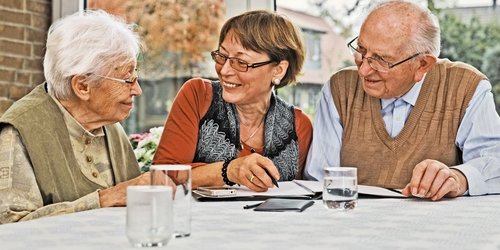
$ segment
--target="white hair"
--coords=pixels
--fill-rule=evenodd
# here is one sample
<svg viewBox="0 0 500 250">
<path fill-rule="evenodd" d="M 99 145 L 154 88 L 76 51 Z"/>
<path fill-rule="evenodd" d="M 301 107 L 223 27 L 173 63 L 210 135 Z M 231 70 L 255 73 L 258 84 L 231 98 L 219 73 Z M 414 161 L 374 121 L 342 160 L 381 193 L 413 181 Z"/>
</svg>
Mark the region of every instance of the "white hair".
<svg viewBox="0 0 500 250">
<path fill-rule="evenodd" d="M 113 68 L 132 62 L 136 62 L 137 55 L 140 51 L 140 44 L 138 35 L 133 30 L 133 26 L 127 24 L 122 20 L 101 10 L 88 10 L 81 13 L 76 13 L 61 19 L 52 24 L 48 31 L 46 46 L 46 51 L 43 63 L 44 69 L 44 73 L 48 88 L 49 94 L 61 100 L 66 100 L 71 99 L 74 95 L 71 86 L 71 78 L 76 75 L 89 75 L 89 81 L 95 81 L 91 74 L 102 74 Z"/>
<path fill-rule="evenodd" d="M 438 19 L 429 9 L 409 1 L 389 1 L 385 2 L 380 2 L 369 12 L 370 14 L 378 10 L 382 9 L 395 7 L 401 9 L 401 8 L 411 10 L 411 13 L 415 13 L 418 17 L 417 24 L 412 26 L 414 30 L 407 47 L 416 53 L 418 52 L 423 53 L 430 53 L 437 57 L 439 56 L 441 44 L 440 27 Z M 396 12 L 396 14 L 400 14 L 400 12 Z"/>
</svg>

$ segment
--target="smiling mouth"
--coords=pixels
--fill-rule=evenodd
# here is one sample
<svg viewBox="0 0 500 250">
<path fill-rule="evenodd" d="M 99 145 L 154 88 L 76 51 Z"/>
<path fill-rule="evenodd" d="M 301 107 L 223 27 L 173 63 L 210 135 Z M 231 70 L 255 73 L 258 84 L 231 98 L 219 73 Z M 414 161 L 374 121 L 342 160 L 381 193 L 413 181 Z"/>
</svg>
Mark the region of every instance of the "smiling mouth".
<svg viewBox="0 0 500 250">
<path fill-rule="evenodd" d="M 133 107 L 133 102 L 128 102 L 130 103 L 120 103 L 123 105 L 127 106 L 131 108 Z"/>
<path fill-rule="evenodd" d="M 222 82 L 223 86 L 229 88 L 236 88 L 242 85 L 240 84 L 239 84 L 227 82 L 223 81 L 225 82 Z"/>
<path fill-rule="evenodd" d="M 374 84 L 379 82 L 379 80 L 373 80 L 365 78 L 364 77 L 364 82 L 368 83 L 369 84 Z"/>
</svg>

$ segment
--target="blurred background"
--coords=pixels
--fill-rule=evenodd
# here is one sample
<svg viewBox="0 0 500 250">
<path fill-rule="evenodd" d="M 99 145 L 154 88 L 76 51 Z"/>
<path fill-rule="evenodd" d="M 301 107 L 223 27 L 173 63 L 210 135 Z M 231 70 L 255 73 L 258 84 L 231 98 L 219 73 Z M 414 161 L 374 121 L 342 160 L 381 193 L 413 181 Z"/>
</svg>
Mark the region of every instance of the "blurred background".
<svg viewBox="0 0 500 250">
<path fill-rule="evenodd" d="M 164 124 L 176 93 L 187 79 L 194 77 L 216 79 L 214 65 L 208 52 L 216 48 L 220 28 L 226 19 L 248 10 L 257 9 L 275 10 L 291 19 L 302 31 L 307 50 L 305 65 L 298 84 L 280 89 L 277 95 L 301 108 L 313 118 L 318 95 L 323 85 L 333 73 L 343 67 L 354 64 L 346 43 L 357 35 L 363 16 L 375 1 L 354 0 L 167 0 L 1 0 L 0 5 L 0 115 L 13 103 L 44 81 L 42 67 L 43 48 L 48 27 L 53 21 L 65 15 L 85 9 L 103 9 L 135 24 L 144 44 L 144 52 L 139 56 L 140 79 L 143 95 L 137 98 L 131 115 L 123 124 L 129 134 L 142 132 Z M 440 57 L 472 64 L 488 76 L 492 84 L 498 111 L 500 107 L 500 11 L 495 0 L 426 0 L 417 2 L 429 7 L 438 17 L 442 28 L 442 49 Z"/>
</svg>

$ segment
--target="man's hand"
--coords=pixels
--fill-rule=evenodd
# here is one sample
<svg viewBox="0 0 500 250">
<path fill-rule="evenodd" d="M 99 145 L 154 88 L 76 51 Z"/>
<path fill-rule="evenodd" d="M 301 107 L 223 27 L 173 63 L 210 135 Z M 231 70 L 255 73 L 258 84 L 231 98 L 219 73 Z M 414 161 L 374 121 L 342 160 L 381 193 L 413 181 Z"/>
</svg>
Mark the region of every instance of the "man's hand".
<svg viewBox="0 0 500 250">
<path fill-rule="evenodd" d="M 427 159 L 416 165 L 413 171 L 411 180 L 402 191 L 402 194 L 406 196 L 413 196 L 423 198 L 429 198 L 434 201 L 439 200 L 444 197 L 455 197 L 463 195 L 468 188 L 466 177 L 459 171 L 455 169 L 451 169 L 443 163 L 435 160 Z"/>
<path fill-rule="evenodd" d="M 126 193 L 128 185 L 150 185 L 151 181 L 149 171 L 131 180 L 119 183 L 115 186 L 99 191 L 99 196 L 100 204 L 101 208 L 107 207 L 122 206 L 126 206 Z"/>
</svg>

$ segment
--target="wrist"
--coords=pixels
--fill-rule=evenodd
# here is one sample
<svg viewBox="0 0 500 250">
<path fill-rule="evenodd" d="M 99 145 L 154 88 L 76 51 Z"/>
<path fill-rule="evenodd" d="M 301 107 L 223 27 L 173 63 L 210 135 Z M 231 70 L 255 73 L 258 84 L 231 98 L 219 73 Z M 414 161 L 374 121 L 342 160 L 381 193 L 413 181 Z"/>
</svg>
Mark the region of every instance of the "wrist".
<svg viewBox="0 0 500 250">
<path fill-rule="evenodd" d="M 107 206 L 107 204 L 105 204 L 106 198 L 105 199 L 106 195 L 106 191 L 104 190 L 98 190 L 99 204 L 100 208 L 103 208 Z"/>
<path fill-rule="evenodd" d="M 112 194 L 113 196 L 113 191 L 108 188 L 106 189 L 100 190 L 98 191 L 99 197 L 99 203 L 101 208 L 110 207 L 112 207 L 116 205 L 113 201 Z"/>
<path fill-rule="evenodd" d="M 233 159 L 234 158 L 232 158 L 224 161 L 222 166 L 221 173 L 222 178 L 225 184 L 229 186 L 233 186 L 235 183 L 229 180 L 227 172 L 229 165 Z"/>
<path fill-rule="evenodd" d="M 459 192 L 458 196 L 462 196 L 468 189 L 468 184 L 467 179 L 463 173 L 459 170 L 455 168 L 451 168 L 451 172 L 452 171 L 456 174 L 459 184 Z"/>
</svg>

